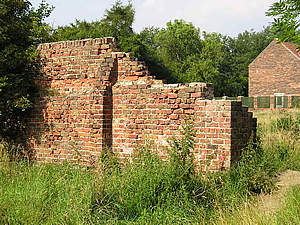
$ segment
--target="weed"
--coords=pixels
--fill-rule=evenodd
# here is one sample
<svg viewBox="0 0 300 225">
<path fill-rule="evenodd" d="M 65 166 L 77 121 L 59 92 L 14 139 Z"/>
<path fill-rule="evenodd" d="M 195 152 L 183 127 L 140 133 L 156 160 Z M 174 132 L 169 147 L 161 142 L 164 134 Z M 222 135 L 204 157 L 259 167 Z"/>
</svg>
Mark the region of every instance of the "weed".
<svg viewBox="0 0 300 225">
<path fill-rule="evenodd" d="M 93 212 L 97 219 L 111 221 L 115 219 L 123 221 L 140 221 L 141 218 L 154 219 L 150 215 L 164 214 L 172 208 L 181 208 L 181 211 L 191 211 L 190 207 L 197 198 L 197 188 L 202 185 L 200 177 L 194 174 L 192 151 L 193 151 L 193 131 L 191 122 L 187 121 L 187 123 L 184 127 L 183 131 L 184 137 L 180 140 L 172 139 L 169 159 L 164 163 L 158 155 L 152 151 L 150 146 L 140 147 L 131 162 L 127 162 L 121 169 L 109 170 L 109 175 L 104 175 L 102 181 L 99 186 L 95 189 L 92 207 Z"/>
<path fill-rule="evenodd" d="M 299 115 L 297 114 L 293 116 L 291 114 L 284 112 L 281 117 L 272 122 L 271 127 L 273 132 L 276 131 L 289 131 L 296 136 L 295 137 L 295 138 L 299 138 L 300 130 L 300 113 Z"/>
</svg>

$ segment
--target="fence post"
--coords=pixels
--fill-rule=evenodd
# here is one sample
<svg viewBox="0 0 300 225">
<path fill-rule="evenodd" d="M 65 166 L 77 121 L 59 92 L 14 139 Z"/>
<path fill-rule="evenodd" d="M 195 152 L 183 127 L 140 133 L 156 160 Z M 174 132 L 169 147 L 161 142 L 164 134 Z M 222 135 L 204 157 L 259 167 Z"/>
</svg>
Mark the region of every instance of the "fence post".
<svg viewBox="0 0 300 225">
<path fill-rule="evenodd" d="M 254 109 L 257 109 L 258 107 L 257 96 L 253 96 L 254 105 Z"/>
<path fill-rule="evenodd" d="M 276 107 L 275 100 L 275 96 L 274 95 L 270 95 L 270 109 L 275 109 Z"/>
<path fill-rule="evenodd" d="M 288 108 L 292 108 L 292 96 L 290 95 L 286 96 L 288 97 Z"/>
</svg>

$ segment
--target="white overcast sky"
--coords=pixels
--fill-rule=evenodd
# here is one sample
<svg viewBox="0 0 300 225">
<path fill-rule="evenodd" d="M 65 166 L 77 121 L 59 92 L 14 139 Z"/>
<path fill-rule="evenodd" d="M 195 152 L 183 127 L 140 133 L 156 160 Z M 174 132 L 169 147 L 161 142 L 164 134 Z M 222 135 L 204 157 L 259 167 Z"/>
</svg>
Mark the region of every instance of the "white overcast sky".
<svg viewBox="0 0 300 225">
<path fill-rule="evenodd" d="M 265 13 L 272 4 L 278 0 L 132 0 L 136 12 L 135 21 L 133 27 L 136 32 L 140 31 L 145 27 L 153 26 L 158 27 L 165 27 L 167 22 L 176 19 L 183 19 L 187 22 L 191 22 L 202 31 L 222 33 L 224 35 L 236 36 L 243 31 L 253 29 L 260 32 L 264 27 L 269 25 L 273 18 L 266 17 Z M 90 21 L 98 20 L 103 17 L 105 9 L 111 8 L 115 0 L 46 0 L 46 2 L 55 7 L 51 15 L 46 21 L 51 25 L 55 27 L 61 25 L 66 25 L 75 21 L 75 19 Z M 29 0 L 35 7 L 42 1 L 40 0 Z M 125 0 L 122 2 L 126 3 L 129 1 Z"/>
</svg>

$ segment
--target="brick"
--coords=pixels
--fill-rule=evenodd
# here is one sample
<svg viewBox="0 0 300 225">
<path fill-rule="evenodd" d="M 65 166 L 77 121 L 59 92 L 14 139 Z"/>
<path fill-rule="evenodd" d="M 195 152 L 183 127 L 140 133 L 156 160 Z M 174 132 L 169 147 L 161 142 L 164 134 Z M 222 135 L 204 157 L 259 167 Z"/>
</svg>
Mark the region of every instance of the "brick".
<svg viewBox="0 0 300 225">
<path fill-rule="evenodd" d="M 178 97 L 178 94 L 174 93 L 170 93 L 169 95 L 168 93 L 168 98 L 173 99 Z"/>
<path fill-rule="evenodd" d="M 173 120 L 176 120 L 180 117 L 177 115 L 170 115 L 169 118 Z"/>
</svg>

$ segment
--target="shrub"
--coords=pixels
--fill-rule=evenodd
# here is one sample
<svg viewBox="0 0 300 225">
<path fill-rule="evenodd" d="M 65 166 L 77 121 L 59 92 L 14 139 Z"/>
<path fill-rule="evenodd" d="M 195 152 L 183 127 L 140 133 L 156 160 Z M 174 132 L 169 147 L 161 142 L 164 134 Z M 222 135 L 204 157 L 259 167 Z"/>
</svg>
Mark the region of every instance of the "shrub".
<svg viewBox="0 0 300 225">
<path fill-rule="evenodd" d="M 20 137 L 24 127 L 24 119 L 33 104 L 33 97 L 37 90 L 34 83 L 35 76 L 34 72 L 36 68 L 35 63 L 38 59 L 35 50 L 36 44 L 48 40 L 50 27 L 42 21 L 50 14 L 51 10 L 44 1 L 37 10 L 33 9 L 30 2 L 26 0 L 6 0 L 0 2 L 0 31 L 1 35 L 0 42 L 0 139 L 4 138 L 7 141 L 14 142 Z"/>
</svg>

